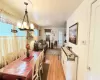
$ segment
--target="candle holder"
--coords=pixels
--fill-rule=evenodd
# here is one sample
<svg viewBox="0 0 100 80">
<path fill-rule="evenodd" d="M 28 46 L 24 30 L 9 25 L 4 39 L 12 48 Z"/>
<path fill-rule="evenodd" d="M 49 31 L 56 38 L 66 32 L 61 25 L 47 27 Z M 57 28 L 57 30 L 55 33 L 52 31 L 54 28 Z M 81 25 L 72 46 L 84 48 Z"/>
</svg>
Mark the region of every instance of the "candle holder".
<svg viewBox="0 0 100 80">
<path fill-rule="evenodd" d="M 26 44 L 26 48 L 27 52 L 26 53 L 27 58 L 29 58 L 30 54 L 29 52 L 30 46 L 29 44 Z"/>
</svg>

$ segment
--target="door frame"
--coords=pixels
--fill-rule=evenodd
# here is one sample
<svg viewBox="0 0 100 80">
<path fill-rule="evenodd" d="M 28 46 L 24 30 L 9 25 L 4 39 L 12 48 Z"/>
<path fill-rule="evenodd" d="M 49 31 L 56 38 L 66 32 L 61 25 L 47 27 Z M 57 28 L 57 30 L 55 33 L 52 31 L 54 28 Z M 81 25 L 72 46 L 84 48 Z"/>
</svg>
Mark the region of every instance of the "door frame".
<svg viewBox="0 0 100 80">
<path fill-rule="evenodd" d="M 89 19 L 89 34 L 88 32 L 89 36 L 88 41 L 89 41 L 88 44 L 88 50 L 87 63 L 87 72 L 88 76 L 87 74 L 87 80 L 88 80 L 89 74 L 91 73 L 89 73 L 91 68 L 90 65 L 90 58 L 91 52 L 90 54 L 91 50 L 90 52 L 91 46 L 90 48 L 91 43 L 91 39 L 90 41 L 91 37 L 90 37 L 91 33 L 92 25 L 91 27 L 92 17 L 92 7 L 95 2 L 97 2 L 97 0 L 90 0 L 89 5 L 89 15 L 88 13 Z"/>
<path fill-rule="evenodd" d="M 90 40 L 91 28 L 91 24 L 92 12 L 92 5 L 96 2 L 98 1 L 96 0 L 90 0 L 89 4 L 90 2 L 89 9 L 89 15 L 88 13 L 89 19 L 89 34 L 88 32 L 89 36 L 88 41 L 89 41 L 88 48 L 88 57 L 87 55 L 88 59 L 87 57 L 88 61 L 89 61 L 90 48 Z M 89 62 L 87 63 L 87 67 L 88 69 L 88 64 Z"/>
<path fill-rule="evenodd" d="M 59 34 L 58 36 L 58 47 L 62 47 L 64 42 L 63 38 L 64 34 L 60 29 L 58 32 L 58 35 L 60 32 L 62 33 L 62 43 L 59 43 L 60 42 L 59 38 L 60 38 Z"/>
</svg>

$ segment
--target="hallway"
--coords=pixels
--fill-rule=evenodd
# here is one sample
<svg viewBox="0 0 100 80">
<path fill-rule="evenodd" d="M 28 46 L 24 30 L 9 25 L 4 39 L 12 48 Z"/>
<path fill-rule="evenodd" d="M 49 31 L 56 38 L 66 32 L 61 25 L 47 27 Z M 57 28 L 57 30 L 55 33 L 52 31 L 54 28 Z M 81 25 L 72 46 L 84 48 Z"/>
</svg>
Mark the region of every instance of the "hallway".
<svg viewBox="0 0 100 80">
<path fill-rule="evenodd" d="M 51 50 L 48 50 L 46 54 L 47 54 L 46 57 L 46 62 L 44 63 L 49 64 L 50 64 L 48 70 L 47 79 L 45 80 L 65 80 L 63 69 L 61 64 L 60 60 L 59 60 L 57 55 L 50 54 Z M 61 50 L 52 50 L 54 53 L 60 51 Z M 61 52 L 59 52 L 59 53 L 60 53 Z M 44 71 L 45 71 L 45 70 L 44 69 Z M 45 72 L 44 73 L 45 75 Z"/>
<path fill-rule="evenodd" d="M 100 31 L 100 0 L 0 0 L 0 80 L 100 80 L 100 35 L 99 37 Z M 41 71 L 44 71 L 43 74 L 40 74 Z"/>
</svg>

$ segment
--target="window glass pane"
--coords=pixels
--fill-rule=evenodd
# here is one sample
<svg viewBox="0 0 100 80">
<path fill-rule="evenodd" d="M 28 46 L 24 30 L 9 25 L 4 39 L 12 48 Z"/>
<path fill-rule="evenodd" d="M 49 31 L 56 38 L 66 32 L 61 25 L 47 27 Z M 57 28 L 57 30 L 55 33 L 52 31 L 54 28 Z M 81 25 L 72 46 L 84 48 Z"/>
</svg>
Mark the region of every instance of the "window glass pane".
<svg viewBox="0 0 100 80">
<path fill-rule="evenodd" d="M 11 31 L 12 27 L 12 25 L 10 24 L 8 24 L 0 22 L 0 36 L 12 36 L 13 35 Z"/>
<path fill-rule="evenodd" d="M 34 29 L 34 35 L 37 36 L 39 35 L 39 33 L 37 29 Z"/>
<path fill-rule="evenodd" d="M 22 31 L 17 28 L 17 32 L 18 30 L 17 35 L 18 36 L 26 36 L 26 31 Z"/>
</svg>

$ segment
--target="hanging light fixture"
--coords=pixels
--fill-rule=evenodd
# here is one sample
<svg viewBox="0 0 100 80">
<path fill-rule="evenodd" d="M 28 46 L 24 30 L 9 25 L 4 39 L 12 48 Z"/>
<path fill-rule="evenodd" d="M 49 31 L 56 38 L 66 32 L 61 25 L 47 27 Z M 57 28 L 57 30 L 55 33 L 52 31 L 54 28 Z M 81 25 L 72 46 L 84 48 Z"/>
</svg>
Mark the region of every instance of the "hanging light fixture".
<svg viewBox="0 0 100 80">
<path fill-rule="evenodd" d="M 26 53 L 27 58 L 31 57 L 30 56 L 29 49 L 30 49 L 29 40 L 30 38 L 34 38 L 33 37 L 30 32 L 31 31 L 35 30 L 34 29 L 34 25 L 29 23 L 28 14 L 27 7 L 28 3 L 26 2 L 23 3 L 26 5 L 25 13 L 23 18 L 22 23 L 17 23 L 18 28 L 22 31 L 26 31 L 27 33 L 26 40 L 27 38 L 26 50 L 27 50 Z"/>
<path fill-rule="evenodd" d="M 34 25 L 29 23 L 28 14 L 27 7 L 28 3 L 26 2 L 23 3 L 26 5 L 25 13 L 23 18 L 22 23 L 17 22 L 19 23 L 17 23 L 18 28 L 22 31 L 33 31 L 34 29 Z"/>
</svg>

